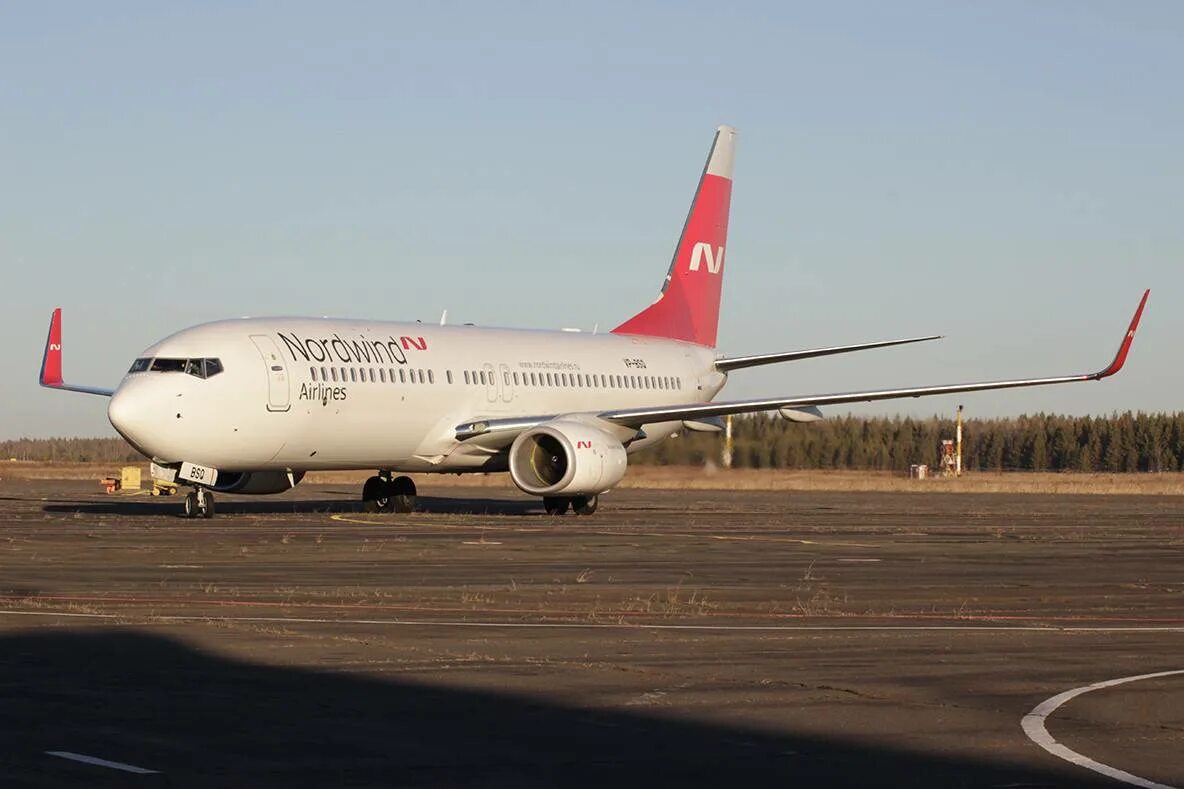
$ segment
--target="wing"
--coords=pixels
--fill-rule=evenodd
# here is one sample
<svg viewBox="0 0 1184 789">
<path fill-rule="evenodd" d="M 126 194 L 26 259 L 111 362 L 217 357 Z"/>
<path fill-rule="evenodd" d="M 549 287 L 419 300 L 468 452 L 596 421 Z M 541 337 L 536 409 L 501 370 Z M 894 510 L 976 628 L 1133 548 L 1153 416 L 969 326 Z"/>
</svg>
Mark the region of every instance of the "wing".
<svg viewBox="0 0 1184 789">
<path fill-rule="evenodd" d="M 756 366 L 852 352 L 942 339 L 940 335 L 913 338 L 890 340 L 787 352 L 717 359 L 714 365 L 718 371 L 726 373 L 732 370 Z"/>
<path fill-rule="evenodd" d="M 1142 297 L 1115 356 L 1106 368 L 1092 373 L 1040 378 L 1015 379 L 906 388 L 873 390 L 814 395 L 609 410 L 590 415 L 616 427 L 638 429 L 647 424 L 678 421 L 700 421 L 719 416 L 783 409 L 808 419 L 817 414 L 817 406 L 1027 387 L 1098 380 L 1114 375 L 1123 367 L 1149 295 L 1148 289 Z M 455 427 L 455 436 L 458 441 L 469 442 L 490 451 L 506 446 L 521 432 L 559 415 L 545 415 L 472 421 Z"/>
<path fill-rule="evenodd" d="M 110 397 L 115 391 L 111 389 L 67 384 L 63 382 L 62 371 L 62 351 L 61 308 L 56 308 L 52 315 L 39 377 L 39 385 L 50 388 L 92 394 Z"/>
<path fill-rule="evenodd" d="M 1119 372 L 1125 362 L 1149 294 L 1148 289 L 1143 295 L 1117 352 L 1110 364 L 1099 372 L 1053 377 L 1018 379 L 894 389 L 873 390 L 792 397 L 709 403 L 664 407 L 648 407 L 600 412 L 599 418 L 622 426 L 637 427 L 647 423 L 690 419 L 774 410 L 904 398 L 1060 384 L 1103 379 Z"/>
</svg>

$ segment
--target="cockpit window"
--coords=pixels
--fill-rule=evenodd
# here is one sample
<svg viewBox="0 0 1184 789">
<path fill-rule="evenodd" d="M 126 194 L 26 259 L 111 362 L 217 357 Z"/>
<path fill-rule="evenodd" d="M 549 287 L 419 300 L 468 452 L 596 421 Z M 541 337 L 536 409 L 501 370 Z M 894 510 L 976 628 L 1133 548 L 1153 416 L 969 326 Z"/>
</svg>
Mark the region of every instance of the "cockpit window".
<svg viewBox="0 0 1184 789">
<path fill-rule="evenodd" d="M 156 372 L 184 372 L 187 364 L 188 360 L 184 359 L 177 359 L 158 357 L 152 362 L 151 371 Z"/>
<path fill-rule="evenodd" d="M 154 372 L 182 372 L 203 379 L 211 377 L 222 372 L 224 368 L 220 360 L 216 358 L 201 358 L 183 359 L 158 357 L 154 359 L 137 359 L 129 372 L 141 372 L 148 369 Z"/>
</svg>

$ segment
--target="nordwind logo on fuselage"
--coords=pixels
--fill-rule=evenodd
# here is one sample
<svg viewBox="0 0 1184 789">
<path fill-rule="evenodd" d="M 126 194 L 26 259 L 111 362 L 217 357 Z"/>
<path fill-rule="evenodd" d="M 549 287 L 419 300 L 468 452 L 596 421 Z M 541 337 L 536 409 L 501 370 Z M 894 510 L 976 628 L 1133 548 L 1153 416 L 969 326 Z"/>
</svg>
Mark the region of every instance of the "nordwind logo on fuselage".
<svg viewBox="0 0 1184 789">
<path fill-rule="evenodd" d="M 276 332 L 286 346 L 293 361 L 354 364 L 393 364 L 404 365 L 408 363 L 406 349 L 427 350 L 427 341 L 422 337 L 401 337 L 397 339 L 392 336 L 385 340 L 374 340 L 363 337 L 356 339 L 343 339 L 336 333 L 329 337 L 320 338 L 302 337 L 295 333 Z"/>
</svg>

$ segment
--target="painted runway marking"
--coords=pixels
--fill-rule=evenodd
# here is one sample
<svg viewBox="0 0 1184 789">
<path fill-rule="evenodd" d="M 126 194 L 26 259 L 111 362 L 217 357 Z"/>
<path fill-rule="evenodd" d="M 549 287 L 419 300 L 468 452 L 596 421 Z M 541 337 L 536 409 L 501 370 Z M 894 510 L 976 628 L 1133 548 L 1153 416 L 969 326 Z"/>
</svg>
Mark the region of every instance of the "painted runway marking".
<svg viewBox="0 0 1184 789">
<path fill-rule="evenodd" d="M 1184 674 L 1184 670 L 1174 670 L 1126 677 L 1104 681 L 1066 691 L 1043 701 L 1022 719 L 1022 730 L 1032 741 L 1051 754 L 1069 762 L 1122 782 L 1147 789 L 1176 789 L 1171 786 L 1147 780 L 1121 770 L 1097 762 L 1062 745 L 1053 738 L 1045 726 L 1046 718 L 1060 707 L 1072 699 L 1089 692 L 1136 681 Z"/>
<path fill-rule="evenodd" d="M 1126 633 L 1184 633 L 1184 626 L 1092 626 L 1084 625 L 1062 626 L 1012 625 L 765 625 L 612 623 L 598 622 L 514 622 L 360 618 L 190 615 L 165 615 L 139 616 L 127 614 L 0 610 L 0 615 L 43 617 L 67 617 L 84 619 L 119 620 L 122 625 L 136 622 L 161 624 L 196 622 L 230 622 L 349 625 L 371 625 L 401 627 L 443 627 L 468 628 L 619 630 L 655 630 L 705 632 L 966 632 Z"/>
<path fill-rule="evenodd" d="M 55 757 L 136 774 L 146 775 L 151 774 L 159 774 L 159 771 L 153 770 L 124 763 L 106 760 L 101 758 L 63 751 L 45 751 L 46 754 Z"/>
</svg>

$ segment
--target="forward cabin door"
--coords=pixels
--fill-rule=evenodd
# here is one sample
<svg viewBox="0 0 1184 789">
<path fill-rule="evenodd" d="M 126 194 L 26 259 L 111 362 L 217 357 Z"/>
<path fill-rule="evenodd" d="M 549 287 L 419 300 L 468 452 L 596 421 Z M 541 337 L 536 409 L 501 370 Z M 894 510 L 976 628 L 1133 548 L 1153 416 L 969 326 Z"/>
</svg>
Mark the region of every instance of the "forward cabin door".
<svg viewBox="0 0 1184 789">
<path fill-rule="evenodd" d="M 274 412 L 286 412 L 291 408 L 290 397 L 289 381 L 284 360 L 274 341 L 267 335 L 251 335 L 250 338 L 259 352 L 265 365 L 268 383 L 268 395 L 267 410 Z"/>
</svg>

